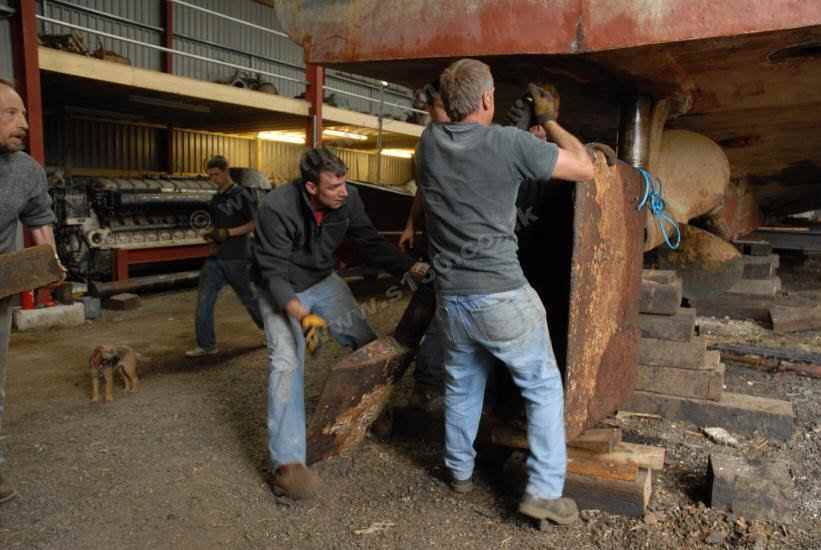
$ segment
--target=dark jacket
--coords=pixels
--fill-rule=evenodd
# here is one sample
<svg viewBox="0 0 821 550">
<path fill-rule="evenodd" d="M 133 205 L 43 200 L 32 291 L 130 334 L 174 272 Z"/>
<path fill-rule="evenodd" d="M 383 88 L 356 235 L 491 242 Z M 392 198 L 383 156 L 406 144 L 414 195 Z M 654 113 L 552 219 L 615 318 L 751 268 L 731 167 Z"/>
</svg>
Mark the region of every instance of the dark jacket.
<svg viewBox="0 0 821 550">
<path fill-rule="evenodd" d="M 344 239 L 349 238 L 362 250 L 370 263 L 398 276 L 403 275 L 414 264 L 414 260 L 405 255 L 379 235 L 366 213 L 356 188 L 348 186 L 348 199 L 341 208 L 327 211 L 321 224 L 317 225 L 302 182 L 298 180 L 269 192 L 258 209 L 256 221 L 256 238 L 252 243 L 253 278 L 256 284 L 269 292 L 275 305 L 282 308 L 299 293 L 319 282 L 333 272 L 335 265 L 335 251 Z"/>
</svg>

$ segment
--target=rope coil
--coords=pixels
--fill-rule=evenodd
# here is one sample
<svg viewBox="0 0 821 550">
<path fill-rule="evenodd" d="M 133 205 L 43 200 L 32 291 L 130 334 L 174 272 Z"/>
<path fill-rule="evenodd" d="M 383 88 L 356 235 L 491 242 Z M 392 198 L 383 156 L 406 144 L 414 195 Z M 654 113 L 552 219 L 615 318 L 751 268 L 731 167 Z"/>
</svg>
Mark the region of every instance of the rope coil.
<svg viewBox="0 0 821 550">
<path fill-rule="evenodd" d="M 640 211 L 646 204 L 656 219 L 659 229 L 668 247 L 674 250 L 678 249 L 681 239 L 681 233 L 678 224 L 672 216 L 666 212 L 665 205 L 662 195 L 662 185 L 660 181 L 652 177 L 649 172 L 641 168 L 638 168 L 642 176 L 644 183 L 644 194 L 637 208 Z M 668 230 L 668 226 L 672 226 L 675 231 L 675 238 L 672 242 Z"/>
</svg>

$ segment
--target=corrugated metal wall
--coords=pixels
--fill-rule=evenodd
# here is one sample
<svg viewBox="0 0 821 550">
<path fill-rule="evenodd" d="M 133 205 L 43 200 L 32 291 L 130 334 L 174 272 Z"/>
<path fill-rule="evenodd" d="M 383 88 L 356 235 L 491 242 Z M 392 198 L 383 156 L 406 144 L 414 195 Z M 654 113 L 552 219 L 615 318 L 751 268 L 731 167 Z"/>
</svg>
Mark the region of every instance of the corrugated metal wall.
<svg viewBox="0 0 821 550">
<path fill-rule="evenodd" d="M 73 0 L 59 3 L 49 0 L 40 0 L 39 5 L 39 13 L 45 16 L 89 28 L 156 45 L 162 45 L 162 32 L 161 3 L 156 0 Z M 91 51 L 96 50 L 98 45 L 128 58 L 133 66 L 154 70 L 161 70 L 162 53 L 157 50 L 64 27 L 55 24 L 40 22 L 42 32 L 48 34 L 61 34 L 78 33 L 83 39 L 85 47 Z M 156 28 L 156 30 L 140 27 L 82 11 L 67 4 L 82 6 L 135 21 Z"/>
<path fill-rule="evenodd" d="M 205 164 L 210 157 L 217 154 L 225 156 L 233 166 L 242 167 L 249 167 L 253 166 L 256 154 L 255 143 L 253 139 L 203 132 L 186 130 L 174 130 L 173 141 L 173 169 L 175 173 L 190 174 L 197 174 L 205 172 Z"/>
<path fill-rule="evenodd" d="M 0 20 L 0 77 L 9 80 L 13 80 L 14 72 L 11 44 L 11 30 L 9 20 Z M 0 6 L 11 7 L 10 0 L 0 0 Z"/>
<path fill-rule="evenodd" d="M 219 18 L 175 3 L 174 7 L 175 37 L 174 48 L 183 51 L 304 81 L 303 49 L 288 38 Z M 39 12 L 48 17 L 161 46 L 163 37 L 162 1 L 156 0 L 39 0 Z M 162 52 L 145 47 L 41 22 L 41 32 L 60 34 L 75 32 L 82 36 L 86 49 L 95 50 L 98 44 L 128 58 L 133 66 L 155 70 L 161 70 Z M 274 30 L 282 29 L 272 8 L 250 0 L 187 0 L 193 4 Z M 238 74 L 236 69 L 178 55 L 174 57 L 174 73 L 206 81 L 231 81 Z M 364 77 L 330 73 L 326 85 L 378 100 L 378 82 Z M 378 112 L 378 103 L 337 93 L 335 98 L 340 107 L 373 114 Z M 271 82 L 276 86 L 280 95 L 295 97 L 305 92 L 304 84 L 259 74 L 260 79 Z M 410 106 L 409 90 L 395 86 L 386 93 L 385 101 Z M 77 5 L 131 20 L 144 26 L 115 20 L 79 10 Z M 401 109 L 386 106 L 384 114 L 404 120 L 408 113 Z"/>
<path fill-rule="evenodd" d="M 91 172 L 140 173 L 165 171 L 168 133 L 166 128 L 123 121 L 108 120 L 71 113 L 67 114 L 54 113 L 45 115 L 46 166 L 64 169 L 66 174 Z M 276 183 L 288 181 L 299 175 L 299 158 L 306 149 L 304 145 L 268 141 L 236 136 L 181 129 L 173 129 L 171 150 L 173 172 L 179 174 L 204 174 L 206 159 L 218 154 L 225 156 L 234 167 L 252 167 L 256 165 L 259 146 L 259 170 Z M 348 178 L 377 184 L 377 156 L 371 153 L 342 149 L 333 149 L 348 167 Z M 412 178 L 412 160 L 382 156 L 381 180 L 385 185 L 400 185 Z"/>
</svg>

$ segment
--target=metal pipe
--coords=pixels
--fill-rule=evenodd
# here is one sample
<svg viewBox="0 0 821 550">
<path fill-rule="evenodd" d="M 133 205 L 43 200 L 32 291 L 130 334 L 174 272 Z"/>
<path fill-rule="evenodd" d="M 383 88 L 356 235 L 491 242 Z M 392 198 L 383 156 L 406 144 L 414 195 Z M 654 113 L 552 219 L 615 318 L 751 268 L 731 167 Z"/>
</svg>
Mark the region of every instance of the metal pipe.
<svg viewBox="0 0 821 550">
<path fill-rule="evenodd" d="M 120 22 L 152 31 L 162 33 L 166 30 L 162 27 L 156 26 L 141 22 L 107 12 L 81 5 L 74 4 L 60 0 L 42 0 L 44 7 L 50 4 L 58 5 L 73 10 L 83 12 Z"/>
<path fill-rule="evenodd" d="M 380 91 L 380 98 L 374 98 L 351 92 L 327 86 L 325 86 L 325 90 L 343 94 L 372 102 L 377 102 L 381 104 L 423 114 L 427 114 L 427 111 L 416 109 L 412 107 L 405 106 L 398 104 L 384 101 L 384 85 Z"/>
<path fill-rule="evenodd" d="M 37 19 L 60 26 L 71 28 L 137 45 L 153 49 L 220 65 L 265 75 L 284 80 L 298 83 L 303 85 L 307 83 L 304 79 L 299 79 L 273 73 L 255 68 L 245 66 L 222 61 L 194 54 L 143 42 L 136 40 L 62 21 L 55 19 L 37 15 Z"/>
<path fill-rule="evenodd" d="M 384 101 L 384 92 L 387 84 L 386 82 L 382 84 L 380 89 L 378 123 L 377 146 L 377 174 L 376 183 L 381 185 L 382 152 L 383 146 L 383 114 L 385 102 Z"/>
<path fill-rule="evenodd" d="M 281 31 L 276 31 L 272 29 L 251 23 L 247 21 L 229 16 L 228 15 L 179 0 L 168 0 L 185 7 L 221 18 L 272 34 L 278 36 L 290 39 L 289 35 Z"/>
<path fill-rule="evenodd" d="M 649 97 L 636 95 L 628 98 L 621 104 L 621 116 L 618 140 L 618 157 L 635 167 L 646 167 L 649 155 L 650 141 L 650 131 L 652 119 L 652 102 Z"/>
</svg>

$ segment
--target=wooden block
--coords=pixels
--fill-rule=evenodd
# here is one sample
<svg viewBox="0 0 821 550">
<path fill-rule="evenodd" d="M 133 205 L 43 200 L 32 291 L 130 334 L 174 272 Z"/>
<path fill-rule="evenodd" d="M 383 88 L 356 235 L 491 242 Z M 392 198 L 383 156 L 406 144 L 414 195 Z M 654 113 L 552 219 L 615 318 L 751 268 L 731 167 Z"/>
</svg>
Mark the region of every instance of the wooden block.
<svg viewBox="0 0 821 550">
<path fill-rule="evenodd" d="M 140 299 L 138 295 L 127 293 L 123 293 L 112 296 L 106 300 L 105 305 L 106 308 L 114 310 L 132 310 L 138 308 L 140 305 Z"/>
<path fill-rule="evenodd" d="M 602 454 L 594 454 L 587 456 L 577 455 L 579 454 L 568 453 L 567 466 L 567 472 L 573 474 L 593 477 L 604 480 L 634 481 L 637 478 L 639 467 L 635 464 L 623 462 L 614 462 L 601 459 Z"/>
<path fill-rule="evenodd" d="M 775 276 L 777 268 L 779 264 L 779 256 L 772 254 L 767 256 L 743 256 L 744 264 L 743 279 L 769 279 Z"/>
<path fill-rule="evenodd" d="M 774 296 L 781 288 L 781 279 L 776 276 L 769 279 L 742 279 L 732 286 L 727 292 L 731 294 L 735 294 L 757 296 Z"/>
<path fill-rule="evenodd" d="M 46 286 L 59 280 L 62 276 L 62 272 L 54 255 L 54 251 L 49 244 L 26 248 L 20 251 L 0 255 L 0 299 L 15 295 L 25 291 L 32 290 Z"/>
<path fill-rule="evenodd" d="M 642 281 L 646 280 L 658 283 L 659 284 L 673 284 L 680 279 L 676 271 L 672 270 L 643 269 L 641 275 Z"/>
<path fill-rule="evenodd" d="M 774 305 L 770 308 L 770 315 L 774 331 L 780 333 L 785 333 L 809 330 L 821 329 L 821 304 L 816 304 L 811 306 L 797 307 L 789 307 Z"/>
<path fill-rule="evenodd" d="M 639 305 L 640 313 L 663 315 L 674 315 L 678 312 L 682 299 L 682 283 L 680 279 L 676 279 L 668 283 L 660 283 L 655 280 L 642 278 L 640 289 L 640 303 Z"/>
<path fill-rule="evenodd" d="M 617 443 L 621 442 L 621 430 L 618 428 L 596 428 L 588 429 L 573 440 L 567 443 L 568 446 L 577 448 L 590 450 L 595 452 L 602 453 L 611 451 Z"/>
<path fill-rule="evenodd" d="M 705 354 L 705 361 L 704 366 L 705 370 L 712 370 L 717 369 L 721 366 L 723 367 L 721 360 L 721 351 L 711 350 L 707 349 L 709 350 Z"/>
<path fill-rule="evenodd" d="M 659 470 L 663 469 L 666 451 L 663 447 L 658 447 L 624 442 L 620 442 L 609 453 L 598 454 L 588 450 L 569 447 L 567 451 L 568 453 L 568 459 L 573 458 L 589 458 L 594 457 L 599 460 L 610 463 L 630 464 L 634 464 L 640 468 L 651 470 Z"/>
<path fill-rule="evenodd" d="M 789 472 L 789 464 L 785 461 L 777 459 L 769 459 L 759 462 L 752 462 L 744 458 L 720 454 L 711 454 L 708 463 L 707 477 L 711 487 L 711 506 L 718 509 L 730 511 L 749 520 L 768 520 L 780 523 L 790 523 L 794 521 L 792 504 L 795 498 L 795 487 Z"/>
<path fill-rule="evenodd" d="M 639 314 L 641 337 L 684 342 L 690 341 L 694 334 L 694 330 L 696 317 L 696 310 L 692 308 L 679 308 L 675 315 L 663 315 Z"/>
<path fill-rule="evenodd" d="M 724 376 L 724 369 L 723 365 L 713 369 L 686 369 L 645 365 L 640 365 L 638 369 L 638 376 L 635 389 L 638 390 L 682 397 L 703 399 L 715 401 L 720 400 L 723 392 Z"/>
<path fill-rule="evenodd" d="M 640 339 L 639 363 L 643 365 L 675 367 L 676 368 L 703 369 L 705 365 L 706 341 L 700 336 L 695 336 L 688 342 L 680 342 L 646 338 Z"/>
<path fill-rule="evenodd" d="M 772 245 L 767 241 L 738 240 L 733 242 L 743 255 L 760 256 L 766 256 L 772 254 Z"/>
<path fill-rule="evenodd" d="M 771 439 L 789 440 L 793 434 L 795 417 L 791 402 L 726 392 L 724 392 L 720 401 L 714 401 L 677 397 L 642 391 L 635 391 L 632 397 L 622 407 L 623 411 L 657 414 L 667 419 L 687 421 L 701 427 L 718 426 L 734 432 L 750 434 L 758 432 Z"/>
<path fill-rule="evenodd" d="M 636 479 L 632 481 L 604 480 L 593 477 L 568 473 L 565 484 L 564 496 L 573 498 L 580 509 L 597 509 L 612 513 L 635 517 L 643 516 L 652 493 L 652 473 L 640 468 Z"/>
</svg>

